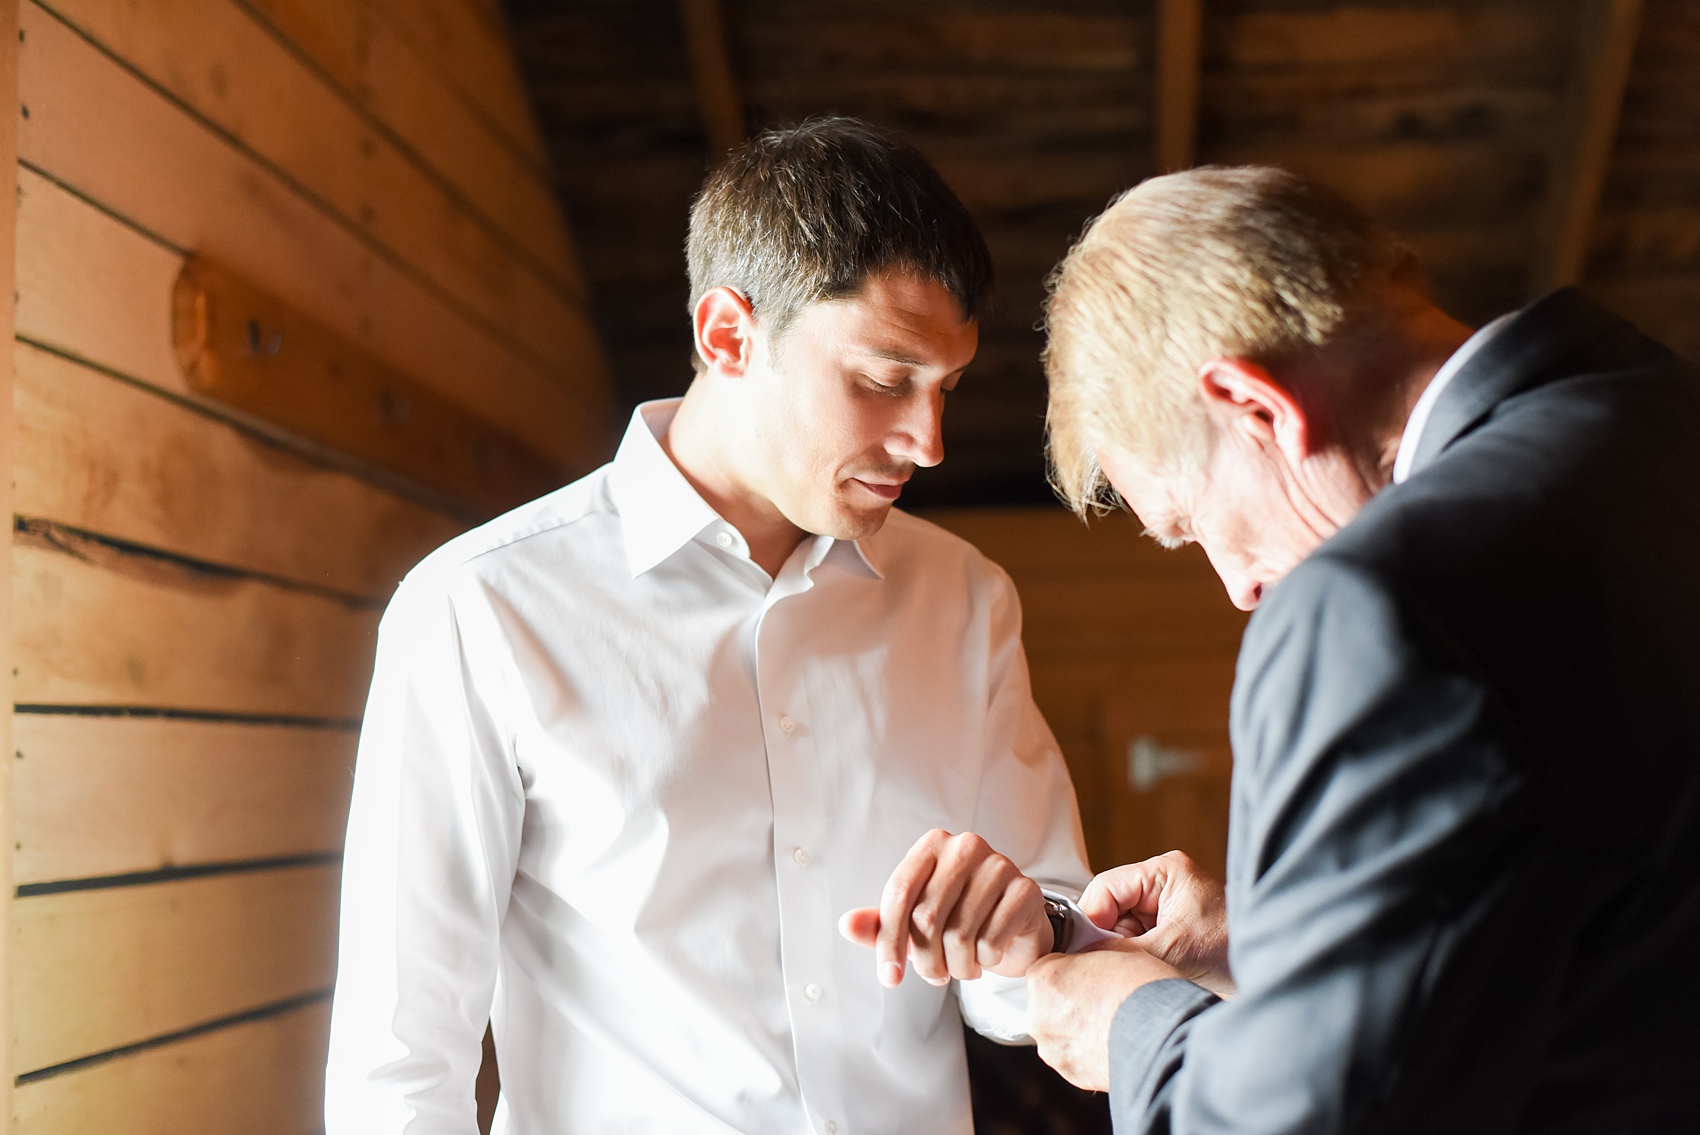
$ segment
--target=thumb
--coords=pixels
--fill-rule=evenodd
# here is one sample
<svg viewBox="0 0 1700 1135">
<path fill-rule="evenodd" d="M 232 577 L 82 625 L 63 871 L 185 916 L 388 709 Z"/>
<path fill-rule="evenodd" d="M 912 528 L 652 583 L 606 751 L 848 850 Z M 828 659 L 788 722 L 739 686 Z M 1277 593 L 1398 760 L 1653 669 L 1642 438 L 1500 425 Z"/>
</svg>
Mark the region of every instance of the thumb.
<svg viewBox="0 0 1700 1135">
<path fill-rule="evenodd" d="M 875 945 L 880 925 L 880 913 L 878 907 L 854 908 L 841 916 L 838 926 L 841 935 L 853 943 L 869 948 Z"/>
<path fill-rule="evenodd" d="M 1102 929 L 1113 929 L 1124 914 L 1135 914 L 1143 927 L 1150 927 L 1155 921 L 1164 877 L 1163 864 L 1154 859 L 1111 869 L 1098 875 L 1089 883 L 1078 904 L 1083 913 Z"/>
</svg>

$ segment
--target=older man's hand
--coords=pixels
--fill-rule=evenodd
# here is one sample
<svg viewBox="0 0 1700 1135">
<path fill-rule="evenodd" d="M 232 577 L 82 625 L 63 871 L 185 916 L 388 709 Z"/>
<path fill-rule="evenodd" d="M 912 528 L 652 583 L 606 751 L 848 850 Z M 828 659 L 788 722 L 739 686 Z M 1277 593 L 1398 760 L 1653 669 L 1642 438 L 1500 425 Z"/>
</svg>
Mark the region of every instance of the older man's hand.
<svg viewBox="0 0 1700 1135">
<path fill-rule="evenodd" d="M 1134 937 L 1144 950 L 1174 967 L 1182 975 L 1221 997 L 1231 997 L 1236 991 L 1228 963 L 1228 932 L 1223 885 L 1201 872 L 1185 853 L 1173 851 L 1154 858 L 1101 873 L 1089 884 L 1078 905 L 1096 925 Z"/>
<path fill-rule="evenodd" d="M 979 978 L 985 970 L 1009 977 L 1021 977 L 1035 960 L 1050 951 L 1054 935 L 1039 886 L 976 834 L 932 830 L 920 838 L 890 876 L 879 907 L 851 910 L 840 919 L 840 931 L 847 939 L 875 950 L 878 979 L 889 988 L 900 984 L 907 964 L 932 985 Z"/>
<path fill-rule="evenodd" d="M 1132 992 L 1151 982 L 1183 976 L 1175 969 L 1138 946 L 1135 941 L 1113 941 L 1073 955 L 1053 954 L 1039 960 L 1027 971 L 1029 1027 L 1041 1058 L 1077 1087 L 1106 1092 L 1109 1086 L 1108 1045 L 1111 1024 L 1120 1005 Z"/>
</svg>

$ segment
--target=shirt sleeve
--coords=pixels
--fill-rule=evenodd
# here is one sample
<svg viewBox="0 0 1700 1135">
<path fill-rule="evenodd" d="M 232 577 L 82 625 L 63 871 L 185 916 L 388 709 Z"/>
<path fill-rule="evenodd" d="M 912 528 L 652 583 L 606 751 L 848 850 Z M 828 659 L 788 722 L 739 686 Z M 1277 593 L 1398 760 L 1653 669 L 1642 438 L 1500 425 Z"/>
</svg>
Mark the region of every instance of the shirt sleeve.
<svg viewBox="0 0 1700 1135">
<path fill-rule="evenodd" d="M 1312 560 L 1277 588 L 1247 634 L 1234 703 L 1235 795 L 1234 857 L 1230 864 L 1230 961 L 1240 993 L 1226 1003 L 1181 980 L 1148 984 L 1120 1006 L 1110 1035 L 1111 1103 L 1118 1134 L 1331 1133 L 1373 1128 L 1420 1049 L 1470 1047 L 1470 1029 L 1436 1024 L 1431 993 L 1460 957 L 1504 980 L 1525 964 L 1494 926 L 1517 916 L 1511 904 L 1524 798 L 1489 691 L 1372 577 L 1349 565 Z M 1405 1130 L 1455 1130 L 1446 1122 L 1414 1119 Z"/>
<path fill-rule="evenodd" d="M 1077 803 L 1069 772 L 1053 735 L 1033 700 L 1027 662 L 1021 639 L 1021 611 L 1015 588 L 1003 570 L 994 567 L 991 586 L 988 653 L 990 678 L 985 761 L 974 830 L 1048 892 L 1071 901 L 1079 897 L 1090 878 Z M 1026 981 L 990 974 L 957 984 L 961 1009 L 966 1024 L 991 1039 L 1006 1044 L 1028 1043 Z"/>
<path fill-rule="evenodd" d="M 479 682 L 492 683 L 502 667 L 474 645 L 481 637 L 449 595 L 432 581 L 405 580 L 380 625 L 375 673 L 360 738 L 343 866 L 340 948 L 326 1081 L 326 1135 L 471 1135 L 476 1129 L 474 1086 L 496 981 L 501 923 L 516 865 L 523 814 L 523 791 L 509 741 L 502 735 Z"/>
</svg>

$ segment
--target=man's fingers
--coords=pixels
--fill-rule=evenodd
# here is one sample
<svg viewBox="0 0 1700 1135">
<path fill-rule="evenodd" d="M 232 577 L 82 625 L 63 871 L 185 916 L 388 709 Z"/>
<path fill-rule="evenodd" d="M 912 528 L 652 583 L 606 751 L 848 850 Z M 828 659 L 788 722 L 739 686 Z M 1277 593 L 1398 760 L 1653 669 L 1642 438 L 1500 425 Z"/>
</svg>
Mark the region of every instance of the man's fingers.
<svg viewBox="0 0 1700 1135">
<path fill-rule="evenodd" d="M 1155 924 L 1159 897 L 1166 877 L 1168 864 L 1161 857 L 1134 864 L 1121 866 L 1099 874 L 1088 885 L 1078 903 L 1079 907 L 1094 924 L 1104 929 L 1115 928 L 1124 915 L 1129 915 L 1146 929 Z"/>
<path fill-rule="evenodd" d="M 982 861 L 969 880 L 943 931 L 942 942 L 950 975 L 960 980 L 972 980 L 980 977 L 984 957 L 990 951 L 994 964 L 1002 948 L 1002 943 L 988 943 L 987 937 L 992 931 L 993 919 L 1011 885 L 1022 878 L 1011 862 L 999 855 L 991 855 Z"/>
<path fill-rule="evenodd" d="M 909 961 L 917 973 L 932 984 L 941 985 L 962 974 L 952 960 L 946 939 L 947 929 L 960 924 L 960 908 L 968 897 L 968 892 L 988 863 L 1003 862 L 980 837 L 970 832 L 947 838 L 939 851 L 937 864 L 920 899 L 913 910 Z M 981 918 L 997 900 L 995 894 L 990 902 L 982 904 Z M 955 949 L 959 959 L 963 952 L 960 941 Z M 973 951 L 970 944 L 966 953 L 971 960 Z"/>
<path fill-rule="evenodd" d="M 878 907 L 865 907 L 851 910 L 842 915 L 839 922 L 839 930 L 842 936 L 853 943 L 865 947 L 871 948 L 875 946 L 880 923 L 880 913 Z"/>
<path fill-rule="evenodd" d="M 921 837 L 892 874 L 883 893 L 879 909 L 880 923 L 875 941 L 876 961 L 879 981 L 888 988 L 900 984 L 909 952 L 910 927 L 912 911 L 937 865 L 937 850 L 949 834 L 934 829 Z"/>
<path fill-rule="evenodd" d="M 980 949 L 978 959 L 983 967 L 1004 976 L 1019 977 L 1030 972 L 1029 966 L 1049 953 L 1053 942 L 1054 932 L 1045 909 L 1042 891 L 1032 880 L 1018 874 L 1002 890 L 996 905 L 979 930 Z"/>
</svg>

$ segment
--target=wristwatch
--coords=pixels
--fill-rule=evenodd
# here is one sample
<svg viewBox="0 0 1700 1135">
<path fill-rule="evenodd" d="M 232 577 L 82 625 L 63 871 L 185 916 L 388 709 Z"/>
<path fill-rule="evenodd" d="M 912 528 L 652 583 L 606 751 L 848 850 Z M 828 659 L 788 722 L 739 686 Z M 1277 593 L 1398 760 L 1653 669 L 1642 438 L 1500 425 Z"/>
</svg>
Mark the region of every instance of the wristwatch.
<svg viewBox="0 0 1700 1135">
<path fill-rule="evenodd" d="M 1055 953 L 1065 951 L 1068 944 L 1072 924 L 1068 904 L 1045 894 L 1042 898 L 1053 932 L 1053 942 L 1051 952 Z"/>
</svg>

